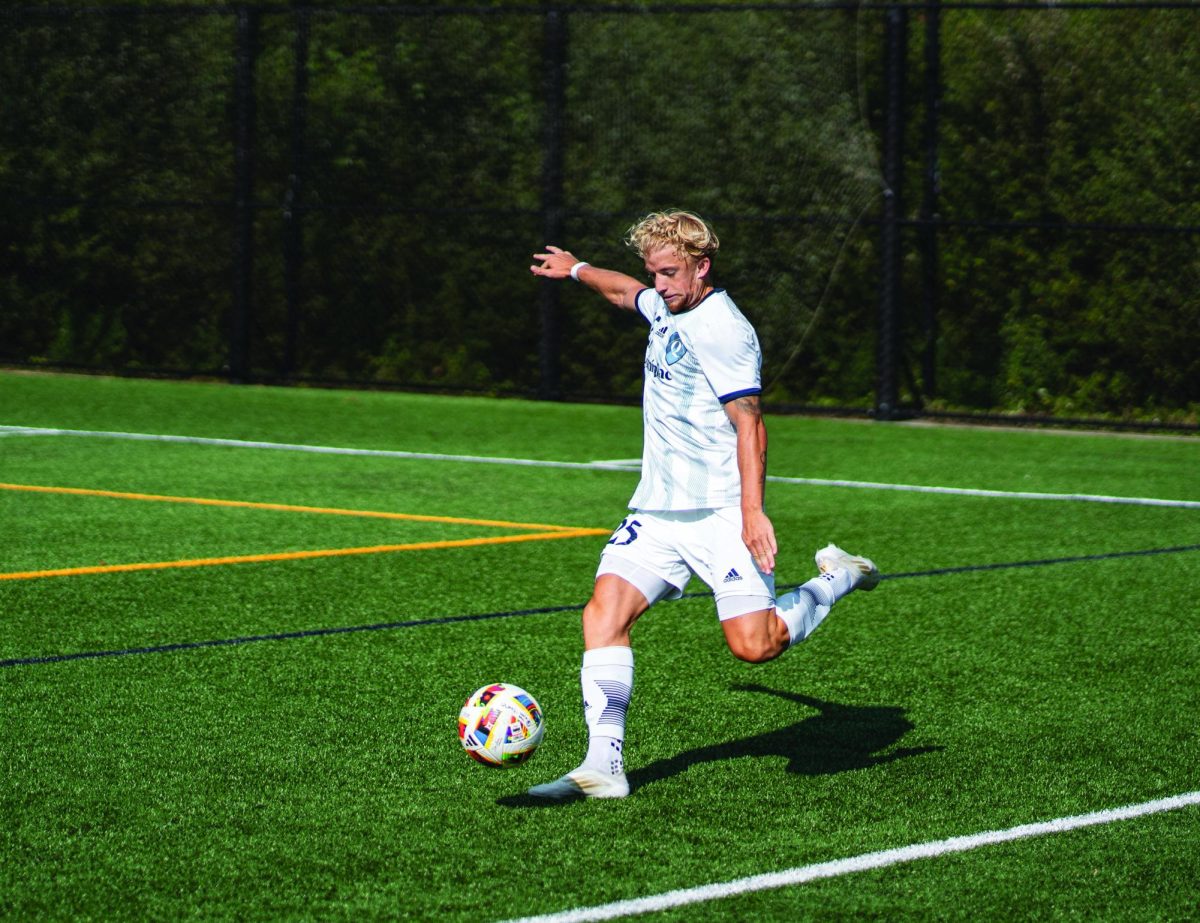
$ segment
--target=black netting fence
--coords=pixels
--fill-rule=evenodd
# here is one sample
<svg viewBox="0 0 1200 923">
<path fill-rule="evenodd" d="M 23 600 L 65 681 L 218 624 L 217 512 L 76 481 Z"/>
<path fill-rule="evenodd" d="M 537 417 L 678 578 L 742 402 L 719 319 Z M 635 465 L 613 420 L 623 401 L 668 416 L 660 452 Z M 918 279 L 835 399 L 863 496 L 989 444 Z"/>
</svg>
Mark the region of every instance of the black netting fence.
<svg viewBox="0 0 1200 923">
<path fill-rule="evenodd" d="M 0 362 L 135 373 L 221 376 L 240 381 L 359 383 L 576 399 L 636 399 L 644 331 L 576 286 L 539 283 L 527 272 L 534 250 L 555 242 L 594 262 L 638 275 L 641 266 L 620 241 L 628 224 L 652 208 L 687 207 L 710 217 L 723 241 L 717 272 L 762 336 L 768 397 L 775 404 L 870 409 L 880 414 L 1021 411 L 1070 418 L 1101 414 L 1194 423 L 1200 400 L 1200 202 L 1193 182 L 1200 141 L 1200 6 L 1193 4 L 924 4 L 374 6 L 34 6 L 0 10 L 0 82 L 5 88 L 0 134 Z"/>
</svg>

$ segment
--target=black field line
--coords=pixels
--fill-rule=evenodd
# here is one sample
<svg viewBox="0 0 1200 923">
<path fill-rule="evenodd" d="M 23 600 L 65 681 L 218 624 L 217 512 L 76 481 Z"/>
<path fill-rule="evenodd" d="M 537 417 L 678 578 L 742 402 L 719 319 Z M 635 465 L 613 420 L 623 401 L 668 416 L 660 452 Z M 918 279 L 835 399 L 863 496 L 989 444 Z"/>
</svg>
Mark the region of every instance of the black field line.
<svg viewBox="0 0 1200 923">
<path fill-rule="evenodd" d="M 521 617 L 583 610 L 584 603 L 497 612 L 384 622 L 365 625 L 324 628 L 149 646 L 0 660 L 0 668 L 57 663 L 78 660 L 178 652 L 207 648 L 232 646 L 271 641 L 283 641 L 343 634 L 393 630 Z M 1134 557 L 1174 554 L 1200 551 L 1200 543 L 1166 548 L 1125 551 L 1014 562 L 971 565 L 883 575 L 884 581 L 951 575 L 965 573 L 1036 567 Z M 711 597 L 711 592 L 685 593 L 681 598 L 692 599 Z"/>
<path fill-rule="evenodd" d="M 63 662 L 75 660 L 174 652 L 214 647 L 241 645 L 269 641 L 282 641 L 342 634 L 390 630 L 467 622 L 471 622 L 581 610 L 582 604 L 567 605 L 488 613 L 439 617 L 378 623 L 365 625 L 325 628 L 171 644 L 26 658 L 0 660 L 0 667 L 6 667 Z"/>
<path fill-rule="evenodd" d="M 961 573 L 1031 567 L 1133 557 L 1183 553 L 1200 550 L 1200 544 L 1154 549 L 1103 553 L 1090 555 L 1060 557 L 1020 562 L 1000 563 L 962 566 L 915 572 L 888 574 L 883 575 L 882 580 L 890 580 L 947 575 Z"/>
</svg>

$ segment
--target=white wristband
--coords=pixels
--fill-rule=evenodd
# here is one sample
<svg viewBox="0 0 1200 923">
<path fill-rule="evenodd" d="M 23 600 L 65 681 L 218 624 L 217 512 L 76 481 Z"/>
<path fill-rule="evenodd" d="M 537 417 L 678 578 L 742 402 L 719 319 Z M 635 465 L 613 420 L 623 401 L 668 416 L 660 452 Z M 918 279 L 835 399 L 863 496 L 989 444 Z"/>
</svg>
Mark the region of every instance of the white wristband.
<svg viewBox="0 0 1200 923">
<path fill-rule="evenodd" d="M 576 281 L 579 281 L 579 272 L 585 267 L 591 265 L 585 261 L 580 261 L 572 266 L 569 273 L 571 278 Z"/>
</svg>

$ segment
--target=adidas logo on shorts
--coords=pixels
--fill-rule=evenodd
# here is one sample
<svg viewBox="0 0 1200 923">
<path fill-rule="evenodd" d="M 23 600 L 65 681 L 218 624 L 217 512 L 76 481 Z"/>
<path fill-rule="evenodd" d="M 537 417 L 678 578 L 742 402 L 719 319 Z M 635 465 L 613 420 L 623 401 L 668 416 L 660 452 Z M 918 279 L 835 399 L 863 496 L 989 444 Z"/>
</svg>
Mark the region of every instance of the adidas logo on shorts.
<svg viewBox="0 0 1200 923">
<path fill-rule="evenodd" d="M 735 568 L 731 568 L 731 569 L 724 578 L 723 583 L 739 581 L 743 579 L 738 573 Z"/>
</svg>

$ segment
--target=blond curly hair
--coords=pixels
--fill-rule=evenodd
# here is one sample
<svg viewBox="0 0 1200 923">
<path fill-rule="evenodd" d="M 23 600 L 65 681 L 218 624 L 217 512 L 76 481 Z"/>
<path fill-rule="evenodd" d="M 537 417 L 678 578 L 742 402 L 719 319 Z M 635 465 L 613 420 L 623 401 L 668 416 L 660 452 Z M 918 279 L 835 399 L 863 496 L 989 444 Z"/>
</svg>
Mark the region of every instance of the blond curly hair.
<svg viewBox="0 0 1200 923">
<path fill-rule="evenodd" d="M 650 213 L 629 228 L 625 240 L 644 260 L 650 252 L 666 247 L 672 248 L 677 255 L 695 260 L 707 257 L 711 260 L 719 249 L 719 241 L 714 231 L 703 219 L 692 213 L 679 210 Z"/>
</svg>

